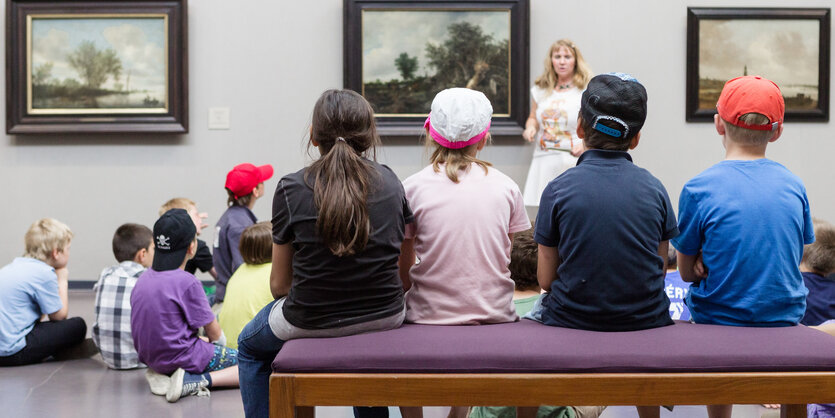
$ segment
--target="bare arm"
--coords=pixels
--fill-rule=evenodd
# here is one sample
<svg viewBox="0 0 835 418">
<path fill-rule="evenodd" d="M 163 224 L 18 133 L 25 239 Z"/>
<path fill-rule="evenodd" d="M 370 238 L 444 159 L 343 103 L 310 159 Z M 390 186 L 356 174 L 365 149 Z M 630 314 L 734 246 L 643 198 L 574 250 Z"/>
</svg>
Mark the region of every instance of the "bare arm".
<svg viewBox="0 0 835 418">
<path fill-rule="evenodd" d="M 666 272 L 667 268 L 668 268 L 667 263 L 668 252 L 669 246 L 669 242 L 667 241 L 663 241 L 659 243 L 658 250 L 658 255 L 662 258 L 663 262 L 663 267 L 662 271 Z"/>
<path fill-rule="evenodd" d="M 221 328 L 217 320 L 217 318 L 203 328 L 210 343 L 218 340 L 221 338 L 222 332 Z"/>
<path fill-rule="evenodd" d="M 701 254 L 693 255 L 687 255 L 677 251 L 678 267 L 682 280 L 686 282 L 697 282 L 707 277 L 707 270 L 702 261 Z"/>
<path fill-rule="evenodd" d="M 401 251 L 398 263 L 400 280 L 401 279 L 404 291 L 410 289 L 411 283 L 409 272 L 412 266 L 415 264 L 416 256 L 414 249 L 414 238 L 409 239 L 404 239 L 401 245 Z"/>
<path fill-rule="evenodd" d="M 813 328 L 823 332 L 825 332 L 833 336 L 835 336 L 835 323 L 825 323 L 827 324 L 823 324 L 816 326 L 812 326 L 809 328 Z"/>
<path fill-rule="evenodd" d="M 522 134 L 523 138 L 529 142 L 533 142 L 536 134 L 538 130 L 538 123 L 536 117 L 536 113 L 537 107 L 536 102 L 532 100 L 531 103 L 531 111 L 527 120 L 525 124 L 525 129 Z"/>
<path fill-rule="evenodd" d="M 58 321 L 66 319 L 68 315 L 68 271 L 66 267 L 55 269 L 58 285 L 58 292 L 63 306 L 57 311 L 47 315 L 50 321 Z"/>
<path fill-rule="evenodd" d="M 550 247 L 539 244 L 538 249 L 537 280 L 540 286 L 545 292 L 550 291 L 552 283 L 558 279 L 557 269 L 561 262 L 558 252 L 557 247 Z"/>
<path fill-rule="evenodd" d="M 270 287 L 273 297 L 277 299 L 288 294 L 292 283 L 292 260 L 294 251 L 291 244 L 274 244 L 272 254 L 272 266 L 270 280 Z"/>
</svg>

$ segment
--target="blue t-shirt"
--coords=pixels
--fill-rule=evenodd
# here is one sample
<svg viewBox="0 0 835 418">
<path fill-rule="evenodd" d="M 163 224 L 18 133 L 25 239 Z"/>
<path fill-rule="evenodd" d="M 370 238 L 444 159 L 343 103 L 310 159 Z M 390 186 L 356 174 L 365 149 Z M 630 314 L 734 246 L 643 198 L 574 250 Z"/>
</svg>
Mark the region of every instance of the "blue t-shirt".
<svg viewBox="0 0 835 418">
<path fill-rule="evenodd" d="M 557 271 L 560 279 L 554 281 L 548 294 L 543 297 L 543 324 L 602 331 L 623 331 L 652 328 L 672 324 L 668 311 L 669 301 L 664 290 L 664 260 L 658 253 L 659 244 L 678 234 L 675 215 L 664 185 L 646 170 L 636 166 L 627 152 L 596 150 L 587 150 L 580 158 L 576 167 L 571 168 L 549 183 L 542 195 L 536 224 L 535 241 L 542 245 L 557 248 L 561 261 Z"/>
<path fill-rule="evenodd" d="M 685 301 L 685 298 L 689 292 L 690 284 L 682 280 L 679 271 L 675 270 L 667 273 L 665 279 L 665 291 L 670 301 L 669 313 L 672 319 L 679 320 L 689 321 L 690 317 L 690 313 Z"/>
<path fill-rule="evenodd" d="M 60 310 L 63 305 L 58 292 L 58 284 L 55 269 L 40 260 L 24 257 L 14 258 L 12 263 L 0 269 L 0 356 L 10 356 L 22 350 L 26 344 L 25 337 L 30 332 L 41 315 L 54 313 Z"/>
<path fill-rule="evenodd" d="M 804 325 L 811 326 L 819 325 L 826 321 L 835 319 L 835 276 L 826 277 L 810 272 L 802 273 L 805 286 L 808 290 L 808 295 L 806 299 L 806 309 L 805 314 L 800 322 Z"/>
<path fill-rule="evenodd" d="M 767 159 L 749 161 L 735 160 L 722 161 L 701 173 L 685 184 L 679 199 L 679 226 L 682 234 L 672 241 L 676 249 L 686 255 L 697 255 L 700 250 L 709 276 L 692 286 L 686 300 L 694 322 L 743 326 L 789 326 L 797 324 L 805 312 L 806 290 L 799 269 L 803 246 L 814 241 L 814 236 L 806 190 L 801 180 L 780 164 Z"/>
</svg>

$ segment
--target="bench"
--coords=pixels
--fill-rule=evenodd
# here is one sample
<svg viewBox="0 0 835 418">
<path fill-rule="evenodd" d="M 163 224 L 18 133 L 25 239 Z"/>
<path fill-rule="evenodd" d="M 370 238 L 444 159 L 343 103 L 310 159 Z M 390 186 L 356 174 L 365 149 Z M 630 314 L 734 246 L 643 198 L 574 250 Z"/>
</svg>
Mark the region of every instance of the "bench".
<svg viewBox="0 0 835 418">
<path fill-rule="evenodd" d="M 552 405 L 672 405 L 781 403 L 781 415 L 794 418 L 806 417 L 806 403 L 835 403 L 835 337 L 803 326 L 780 328 L 746 328 L 683 323 L 655 329 L 629 332 L 595 332 L 545 326 L 527 319 L 516 323 L 474 326 L 437 326 L 408 324 L 394 330 L 337 338 L 292 340 L 286 343 L 274 362 L 270 385 L 270 413 L 273 418 L 313 418 L 315 406 L 454 406 L 499 405 L 525 406 Z"/>
</svg>

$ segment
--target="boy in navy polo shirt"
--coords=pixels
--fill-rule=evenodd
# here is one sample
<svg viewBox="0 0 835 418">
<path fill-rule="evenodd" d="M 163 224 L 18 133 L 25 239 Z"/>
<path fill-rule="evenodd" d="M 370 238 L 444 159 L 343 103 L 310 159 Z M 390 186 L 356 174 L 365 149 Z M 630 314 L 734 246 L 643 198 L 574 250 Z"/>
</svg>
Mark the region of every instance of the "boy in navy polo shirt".
<svg viewBox="0 0 835 418">
<path fill-rule="evenodd" d="M 596 76 L 591 80 L 582 96 L 577 131 L 587 150 L 580 156 L 577 166 L 569 169 L 548 184 L 542 195 L 536 222 L 535 239 L 539 246 L 537 277 L 540 286 L 547 291 L 527 317 L 554 326 L 600 331 L 631 331 L 673 324 L 668 311 L 670 302 L 665 293 L 665 266 L 669 239 L 679 235 L 675 215 L 666 190 L 660 181 L 647 171 L 634 165 L 628 151 L 638 146 L 646 116 L 646 90 L 637 80 L 627 74 L 611 73 Z M 658 407 L 638 407 L 640 417 L 659 416 Z"/>
<path fill-rule="evenodd" d="M 678 235 L 675 214 L 664 186 L 648 171 L 634 165 L 627 151 L 635 148 L 641 139 L 640 131 L 646 118 L 646 89 L 628 74 L 610 73 L 594 77 L 583 94 L 577 132 L 587 149 L 581 156 L 577 165 L 550 182 L 542 195 L 536 224 L 535 239 L 539 245 L 538 282 L 547 293 L 541 299 L 541 308 L 533 316 L 547 325 L 601 331 L 629 331 L 670 325 L 669 302 L 664 290 L 665 266 L 669 239 Z"/>
</svg>

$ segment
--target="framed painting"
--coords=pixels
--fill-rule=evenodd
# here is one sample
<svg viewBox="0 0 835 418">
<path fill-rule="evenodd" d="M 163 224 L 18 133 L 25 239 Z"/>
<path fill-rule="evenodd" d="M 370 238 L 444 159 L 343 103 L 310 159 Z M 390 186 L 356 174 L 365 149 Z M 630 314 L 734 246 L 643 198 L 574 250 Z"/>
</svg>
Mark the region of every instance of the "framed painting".
<svg viewBox="0 0 835 418">
<path fill-rule="evenodd" d="M 774 81 L 780 88 L 786 104 L 785 121 L 829 121 L 830 33 L 831 12 L 829 8 L 698 8 L 692 7 L 688 9 L 687 28 L 687 57 L 686 118 L 688 122 L 713 120 L 716 103 L 726 80 L 744 75 L 760 75 Z"/>
<path fill-rule="evenodd" d="M 7 134 L 99 133 L 188 133 L 187 58 L 187 0 L 149 1 L 93 1 L 76 2 L 27 0 L 6 0 L 6 42 Z"/>
<path fill-rule="evenodd" d="M 344 87 L 361 93 L 371 104 L 377 116 L 378 130 L 382 136 L 410 136 L 421 132 L 435 94 L 446 88 L 465 87 L 481 91 L 490 99 L 494 112 L 491 131 L 494 136 L 520 136 L 529 111 L 529 0 L 446 1 L 430 0 L 406 1 L 344 0 Z"/>
</svg>

